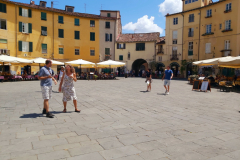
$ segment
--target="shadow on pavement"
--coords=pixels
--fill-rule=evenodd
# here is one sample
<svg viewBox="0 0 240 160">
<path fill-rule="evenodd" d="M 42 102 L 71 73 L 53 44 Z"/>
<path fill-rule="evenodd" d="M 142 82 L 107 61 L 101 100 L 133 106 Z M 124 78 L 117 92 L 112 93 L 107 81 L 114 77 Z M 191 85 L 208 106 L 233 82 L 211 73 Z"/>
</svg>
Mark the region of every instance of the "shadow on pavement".
<svg viewBox="0 0 240 160">
<path fill-rule="evenodd" d="M 141 91 L 139 92 L 146 93 L 147 93 L 147 91 Z"/>
<path fill-rule="evenodd" d="M 44 115 L 41 113 L 31 113 L 29 114 L 24 114 L 21 116 L 19 117 L 22 118 L 35 118 L 42 117 L 46 117 L 46 115 Z M 61 111 L 52 111 L 50 112 L 54 115 L 63 113 L 61 114 L 66 114 Z M 71 113 L 74 111 L 69 111 L 66 113 Z"/>
<path fill-rule="evenodd" d="M 157 95 L 164 95 L 165 96 L 167 94 L 163 93 L 157 93 Z"/>
</svg>

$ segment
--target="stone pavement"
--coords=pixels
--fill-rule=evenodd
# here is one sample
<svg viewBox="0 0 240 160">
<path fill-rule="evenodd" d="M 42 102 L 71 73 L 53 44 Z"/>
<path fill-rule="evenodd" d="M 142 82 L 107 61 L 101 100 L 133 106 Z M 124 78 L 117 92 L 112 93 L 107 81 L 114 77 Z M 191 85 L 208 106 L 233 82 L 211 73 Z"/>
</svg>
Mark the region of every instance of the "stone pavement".
<svg viewBox="0 0 240 160">
<path fill-rule="evenodd" d="M 68 113 L 60 113 L 63 110 L 61 93 L 53 93 L 53 98 L 50 102 L 50 108 L 55 115 L 55 119 L 49 119 L 41 115 L 43 101 L 41 97 L 40 87 L 38 81 L 23 82 L 10 82 L 0 83 L 0 160 L 53 160 L 57 159 L 68 160 L 108 160 L 112 159 L 119 160 L 233 160 L 240 160 L 240 101 L 238 93 L 232 93 L 220 92 L 215 89 L 210 93 L 192 91 L 192 87 L 185 81 L 172 80 L 170 95 L 167 96 L 163 95 L 164 89 L 162 80 L 153 80 L 152 88 L 152 92 L 145 93 L 146 87 L 145 80 L 140 78 L 120 78 L 120 80 L 98 81 L 79 81 L 75 83 L 78 99 L 78 107 L 82 110 L 80 114 L 73 112 L 74 108 L 72 102 L 67 105 Z M 54 86 L 54 90 L 57 90 L 58 86 Z"/>
</svg>

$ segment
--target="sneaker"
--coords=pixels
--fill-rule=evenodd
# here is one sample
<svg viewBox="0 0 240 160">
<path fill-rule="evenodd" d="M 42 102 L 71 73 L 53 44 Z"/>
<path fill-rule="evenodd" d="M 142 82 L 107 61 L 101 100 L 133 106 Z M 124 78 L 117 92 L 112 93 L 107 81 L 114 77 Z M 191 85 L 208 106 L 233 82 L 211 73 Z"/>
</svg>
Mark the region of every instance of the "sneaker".
<svg viewBox="0 0 240 160">
<path fill-rule="evenodd" d="M 42 114 L 46 114 L 46 109 L 44 108 L 42 112 Z"/>
<path fill-rule="evenodd" d="M 168 91 L 166 89 L 165 93 L 166 95 Z"/>
<path fill-rule="evenodd" d="M 49 112 L 46 114 L 46 117 L 50 118 L 54 118 L 53 114 Z"/>
<path fill-rule="evenodd" d="M 169 95 L 169 92 L 165 93 L 168 95 Z"/>
</svg>

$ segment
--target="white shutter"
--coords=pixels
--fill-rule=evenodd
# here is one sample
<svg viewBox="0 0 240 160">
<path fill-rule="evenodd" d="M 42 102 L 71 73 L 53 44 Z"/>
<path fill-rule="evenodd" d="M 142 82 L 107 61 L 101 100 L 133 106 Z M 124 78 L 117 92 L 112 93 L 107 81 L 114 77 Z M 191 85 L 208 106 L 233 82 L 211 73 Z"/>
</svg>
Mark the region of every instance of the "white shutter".
<svg viewBox="0 0 240 160">
<path fill-rule="evenodd" d="M 24 23 L 24 24 L 25 31 L 23 32 L 28 33 L 28 23 Z"/>
<path fill-rule="evenodd" d="M 230 42 L 231 41 L 227 40 L 225 42 L 225 49 L 230 49 Z"/>
<path fill-rule="evenodd" d="M 178 35 L 178 31 L 173 31 L 173 39 L 177 39 Z"/>
<path fill-rule="evenodd" d="M 29 50 L 29 42 L 22 42 L 22 51 L 24 52 L 28 52 Z"/>
<path fill-rule="evenodd" d="M 28 17 L 28 10 L 26 9 L 22 9 L 22 14 L 24 17 Z"/>
<path fill-rule="evenodd" d="M 211 43 L 206 43 L 205 53 L 206 52 L 207 53 L 211 53 Z"/>
</svg>

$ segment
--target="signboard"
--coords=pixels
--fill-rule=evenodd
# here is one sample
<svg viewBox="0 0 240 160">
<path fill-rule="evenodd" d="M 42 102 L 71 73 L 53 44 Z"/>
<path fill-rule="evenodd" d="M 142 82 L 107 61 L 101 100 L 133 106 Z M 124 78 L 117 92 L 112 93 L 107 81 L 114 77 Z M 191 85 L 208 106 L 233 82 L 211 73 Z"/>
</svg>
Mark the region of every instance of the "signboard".
<svg viewBox="0 0 240 160">
<path fill-rule="evenodd" d="M 199 80 L 195 80 L 193 83 L 193 86 L 192 90 L 199 90 L 200 82 Z"/>
<path fill-rule="evenodd" d="M 207 92 L 208 90 L 211 91 L 211 89 L 210 85 L 208 81 L 203 81 L 201 87 L 201 91 L 203 91 Z"/>
</svg>

